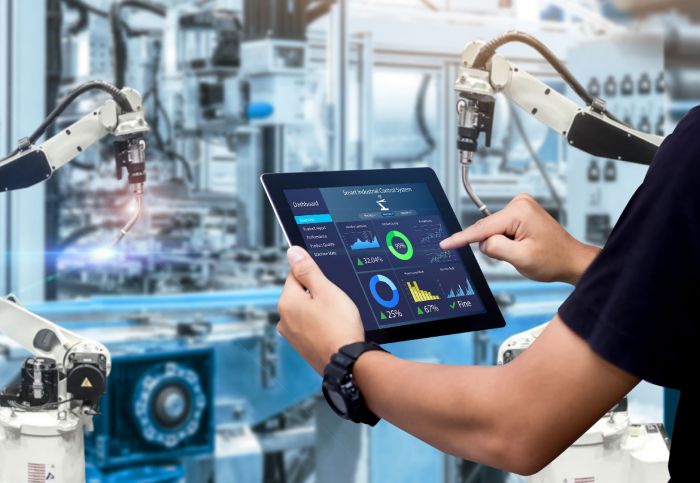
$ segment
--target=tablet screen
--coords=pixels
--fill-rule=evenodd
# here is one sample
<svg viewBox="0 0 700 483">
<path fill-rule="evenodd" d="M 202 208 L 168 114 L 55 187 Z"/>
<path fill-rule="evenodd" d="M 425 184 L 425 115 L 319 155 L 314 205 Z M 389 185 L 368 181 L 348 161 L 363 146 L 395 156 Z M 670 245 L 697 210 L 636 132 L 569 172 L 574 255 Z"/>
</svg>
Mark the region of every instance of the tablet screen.
<svg viewBox="0 0 700 483">
<path fill-rule="evenodd" d="M 328 278 L 348 294 L 357 305 L 367 331 L 485 313 L 484 304 L 458 251 L 443 251 L 439 246 L 440 241 L 450 235 L 431 192 L 425 183 L 407 183 L 284 190 L 284 194 L 306 248 Z"/>
</svg>

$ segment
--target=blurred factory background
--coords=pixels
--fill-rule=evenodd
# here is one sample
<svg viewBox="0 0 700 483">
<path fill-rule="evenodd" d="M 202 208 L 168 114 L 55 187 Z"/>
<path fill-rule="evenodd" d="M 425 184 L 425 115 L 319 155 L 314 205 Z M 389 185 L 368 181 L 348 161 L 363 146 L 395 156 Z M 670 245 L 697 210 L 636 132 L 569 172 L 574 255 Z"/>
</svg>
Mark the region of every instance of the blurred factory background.
<svg viewBox="0 0 700 483">
<path fill-rule="evenodd" d="M 383 422 L 372 430 L 338 420 L 320 399 L 320 379 L 276 333 L 276 303 L 287 269 L 282 237 L 257 180 L 262 172 L 429 166 L 435 170 L 465 226 L 480 215 L 461 188 L 455 149 L 455 79 L 463 45 L 476 38 L 488 39 L 513 28 L 533 34 L 554 50 L 592 94 L 607 99 L 609 110 L 642 131 L 665 134 L 700 98 L 700 10 L 692 0 L 181 0 L 0 0 L 0 147 L 5 154 L 38 125 L 66 92 L 88 79 L 103 79 L 141 91 L 150 125 L 145 215 L 111 258 L 97 259 L 92 252 L 109 241 L 132 207 L 123 183 L 113 180 L 111 142 L 95 146 L 45 184 L 0 196 L 0 294 L 13 293 L 39 315 L 107 344 L 115 360 L 107 394 L 86 445 L 90 482 L 422 482 L 518 482 L 520 478 L 444 455 Z M 562 138 L 503 101 L 497 104 L 493 145 L 478 155 L 472 182 L 483 200 L 496 210 L 521 191 L 531 194 L 581 240 L 602 245 L 646 168 L 587 156 L 568 148 Z M 397 344 L 390 350 L 405 358 L 455 364 L 494 364 L 499 345 L 509 336 L 548 321 L 572 287 L 524 281 L 511 267 L 478 257 L 508 322 L 505 329 Z M 673 394 L 643 383 L 629 397 L 632 422 L 661 422 L 673 412 Z M 563 93 L 567 88 L 548 64 L 525 46 L 505 46 L 507 57 Z M 14 378 L 26 354 L 9 339 L 0 338 L 0 385 Z M 106 98 L 94 93 L 62 115 L 54 129 L 69 125 Z"/>
</svg>

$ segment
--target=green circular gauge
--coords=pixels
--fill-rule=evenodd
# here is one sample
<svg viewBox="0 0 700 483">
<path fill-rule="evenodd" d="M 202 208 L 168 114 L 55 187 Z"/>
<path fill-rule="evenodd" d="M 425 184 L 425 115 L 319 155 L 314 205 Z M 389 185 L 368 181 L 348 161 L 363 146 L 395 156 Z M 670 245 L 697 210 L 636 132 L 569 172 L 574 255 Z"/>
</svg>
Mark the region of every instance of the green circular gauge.
<svg viewBox="0 0 700 483">
<path fill-rule="evenodd" d="M 398 259 L 403 261 L 407 261 L 411 259 L 414 253 L 412 245 L 409 239 L 404 234 L 399 231 L 394 230 L 387 233 L 386 238 L 386 244 L 390 252 L 394 256 Z M 394 238 L 398 238 L 404 242 L 406 249 L 406 253 L 401 253 L 397 251 L 392 242 Z"/>
</svg>

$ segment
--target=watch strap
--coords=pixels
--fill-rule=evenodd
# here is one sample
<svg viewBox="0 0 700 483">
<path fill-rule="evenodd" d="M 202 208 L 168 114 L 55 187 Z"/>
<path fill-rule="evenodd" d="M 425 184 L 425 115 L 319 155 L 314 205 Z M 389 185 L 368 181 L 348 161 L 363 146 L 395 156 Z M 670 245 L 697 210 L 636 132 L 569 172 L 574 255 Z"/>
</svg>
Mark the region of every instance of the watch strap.
<svg viewBox="0 0 700 483">
<path fill-rule="evenodd" d="M 344 346 L 340 348 L 338 353 L 348 357 L 348 358 L 352 359 L 352 364 L 354 364 L 360 356 L 366 352 L 376 350 L 387 352 L 386 350 L 374 342 L 356 342 Z"/>
<path fill-rule="evenodd" d="M 370 411 L 362 395 L 352 381 L 352 368 L 359 357 L 366 352 L 378 350 L 384 352 L 388 352 L 376 343 L 372 342 L 357 342 L 341 347 L 338 352 L 332 355 L 331 362 L 324 368 L 324 380 L 333 380 L 339 385 L 348 380 L 352 385 L 352 391 L 355 395 L 351 399 L 346 401 L 348 404 L 348 410 L 347 414 L 341 416 L 356 423 L 363 423 L 374 427 L 381 419 Z"/>
</svg>

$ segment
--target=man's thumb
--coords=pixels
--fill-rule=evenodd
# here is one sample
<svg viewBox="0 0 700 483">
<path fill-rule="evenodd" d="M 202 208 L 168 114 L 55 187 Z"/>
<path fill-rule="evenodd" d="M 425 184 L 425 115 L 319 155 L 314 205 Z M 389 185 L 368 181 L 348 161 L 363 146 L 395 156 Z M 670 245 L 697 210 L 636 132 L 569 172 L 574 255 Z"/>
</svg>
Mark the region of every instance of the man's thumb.
<svg viewBox="0 0 700 483">
<path fill-rule="evenodd" d="M 326 278 L 316 263 L 306 251 L 302 247 L 294 246 L 287 250 L 287 255 L 291 268 L 292 273 L 296 280 L 313 294 L 321 289 L 327 279 Z"/>
</svg>

